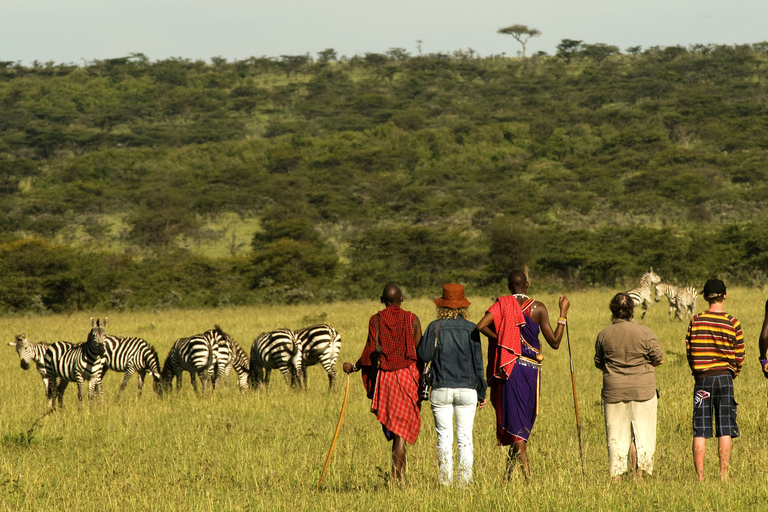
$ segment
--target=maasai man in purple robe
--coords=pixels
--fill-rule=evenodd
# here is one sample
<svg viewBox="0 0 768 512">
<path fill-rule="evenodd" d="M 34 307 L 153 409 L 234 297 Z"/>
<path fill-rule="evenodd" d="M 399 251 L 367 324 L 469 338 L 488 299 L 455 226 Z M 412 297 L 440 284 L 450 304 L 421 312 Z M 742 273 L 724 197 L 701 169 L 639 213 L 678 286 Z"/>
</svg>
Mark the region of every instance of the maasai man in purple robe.
<svg viewBox="0 0 768 512">
<path fill-rule="evenodd" d="M 513 295 L 501 297 L 492 305 L 477 325 L 478 330 L 489 337 L 487 378 L 491 393 L 491 401 L 497 414 L 497 439 L 500 445 L 510 446 L 507 464 L 507 478 L 519 461 L 526 477 L 530 479 L 530 469 L 526 451 L 528 439 L 537 414 L 541 363 L 541 347 L 538 337 L 540 332 L 552 348 L 558 349 L 564 332 L 565 320 L 570 303 L 564 295 L 559 298 L 560 317 L 554 332 L 550 326 L 548 312 L 544 304 L 527 296 L 529 282 L 524 271 L 516 270 L 509 274 L 507 286 Z"/>
</svg>

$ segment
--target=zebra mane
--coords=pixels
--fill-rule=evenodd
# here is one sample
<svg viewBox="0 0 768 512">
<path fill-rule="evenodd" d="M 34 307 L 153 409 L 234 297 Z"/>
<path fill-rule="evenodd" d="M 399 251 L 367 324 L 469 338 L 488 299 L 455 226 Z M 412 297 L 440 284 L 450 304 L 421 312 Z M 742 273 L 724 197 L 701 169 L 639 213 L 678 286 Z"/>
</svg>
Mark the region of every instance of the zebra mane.
<svg viewBox="0 0 768 512">
<path fill-rule="evenodd" d="M 170 370 L 172 355 L 177 349 L 176 347 L 178 339 L 172 346 L 166 358 L 163 363 L 161 370 L 161 376 L 165 376 L 166 372 L 166 369 Z M 152 351 L 156 353 L 155 348 L 149 345 Z"/>
</svg>

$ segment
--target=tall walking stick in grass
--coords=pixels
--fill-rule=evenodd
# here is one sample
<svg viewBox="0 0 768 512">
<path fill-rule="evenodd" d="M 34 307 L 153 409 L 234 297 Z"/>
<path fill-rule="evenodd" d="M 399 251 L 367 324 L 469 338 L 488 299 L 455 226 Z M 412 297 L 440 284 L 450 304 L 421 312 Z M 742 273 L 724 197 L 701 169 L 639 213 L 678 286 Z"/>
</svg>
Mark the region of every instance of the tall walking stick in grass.
<svg viewBox="0 0 768 512">
<path fill-rule="evenodd" d="M 568 324 L 567 321 L 565 325 L 568 348 L 570 365 L 570 369 L 573 393 L 575 414 L 576 420 L 577 431 L 579 450 L 580 461 L 582 470 L 582 475 L 585 476 L 584 464 L 580 424 L 577 399 L 574 368 L 571 350 L 570 340 L 568 328 Z"/>
<path fill-rule="evenodd" d="M 344 399 L 336 429 L 330 448 L 327 458 L 316 489 L 316 493 L 319 490 L 325 474 L 329 466 L 332 454 L 339 434 L 347 403 L 350 385 L 350 374 L 346 373 L 346 387 Z"/>
</svg>

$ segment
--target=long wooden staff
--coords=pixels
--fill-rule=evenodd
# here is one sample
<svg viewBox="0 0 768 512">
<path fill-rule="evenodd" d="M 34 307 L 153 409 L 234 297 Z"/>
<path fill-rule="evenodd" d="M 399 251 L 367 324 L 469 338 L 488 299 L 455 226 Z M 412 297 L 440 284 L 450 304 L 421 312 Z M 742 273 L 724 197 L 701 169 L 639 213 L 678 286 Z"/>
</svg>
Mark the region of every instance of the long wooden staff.
<svg viewBox="0 0 768 512">
<path fill-rule="evenodd" d="M 568 325 L 567 321 L 565 325 L 568 347 L 570 364 L 570 368 L 574 401 L 574 405 L 577 429 L 579 453 L 582 471 L 582 475 L 585 476 L 584 464 L 580 424 L 577 399 L 574 368 L 571 350 L 570 340 L 568 328 Z"/>
<path fill-rule="evenodd" d="M 329 466 L 332 454 L 339 434 L 347 403 L 350 386 L 350 374 L 346 373 L 346 388 L 345 395 L 337 426 L 325 464 L 323 469 L 315 493 L 319 490 L 325 474 Z"/>
</svg>

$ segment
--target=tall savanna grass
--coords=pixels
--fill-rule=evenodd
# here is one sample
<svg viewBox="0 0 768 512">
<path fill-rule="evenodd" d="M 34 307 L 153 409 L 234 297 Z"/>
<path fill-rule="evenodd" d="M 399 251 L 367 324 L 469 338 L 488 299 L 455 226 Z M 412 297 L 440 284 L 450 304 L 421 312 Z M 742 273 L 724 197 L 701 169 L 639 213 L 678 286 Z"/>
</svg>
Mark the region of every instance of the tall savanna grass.
<svg viewBox="0 0 768 512">
<path fill-rule="evenodd" d="M 758 365 L 757 339 L 763 316 L 765 290 L 731 289 L 725 308 L 743 321 L 748 359 L 736 386 L 741 437 L 734 441 L 730 482 L 718 481 L 716 443 L 707 443 L 706 483 L 695 482 L 690 452 L 692 378 L 685 359 L 684 342 L 686 323 L 668 321 L 665 298 L 641 322 L 656 331 L 665 352 L 665 364 L 656 370 L 660 395 L 656 460 L 653 478 L 609 485 L 602 410 L 600 403 L 601 374 L 593 365 L 595 334 L 610 322 L 607 305 L 614 291 L 598 290 L 569 293 L 572 304 L 569 320 L 584 450 L 584 473 L 580 467 L 566 339 L 558 352 L 545 347 L 541 409 L 529 446 L 533 478 L 528 485 L 518 473 L 508 482 L 503 479 L 505 451 L 495 445 L 493 408 L 478 411 L 475 424 L 475 484 L 468 489 L 442 489 L 437 486 L 434 426 L 428 404 L 423 408 L 421 436 L 408 453 L 407 488 L 391 488 L 386 481 L 390 463 L 389 446 L 368 406 L 358 373 L 352 376 L 350 398 L 336 450 L 321 492 L 314 493 L 340 411 L 345 382 L 340 362 L 357 360 L 364 342 L 367 318 L 381 307 L 377 302 L 351 302 L 306 306 L 273 306 L 185 311 L 109 313 L 108 333 L 143 337 L 156 347 L 163 361 L 174 339 L 207 330 L 217 323 L 247 350 L 258 333 L 280 327 L 297 328 L 317 322 L 330 322 L 342 334 L 338 387 L 329 395 L 326 376 L 319 366 L 310 368 L 307 392 L 292 392 L 275 372 L 269 390 L 240 395 L 234 382 L 210 396 L 195 397 L 186 374 L 181 392 L 163 400 L 153 394 L 150 378 L 142 397 L 137 400 L 135 376 L 119 402 L 114 399 L 122 377 L 108 372 L 104 383 L 105 403 L 78 406 L 75 385 L 67 390 L 64 409 L 44 417 L 45 403 L 41 380 L 34 370 L 21 372 L 15 351 L 9 346 L 0 361 L 0 510 L 291 510 L 295 509 L 414 510 L 761 510 L 768 497 L 766 466 L 766 384 Z M 7 317 L 2 320 L 2 340 L 11 341 L 13 335 L 24 331 L 31 341 L 84 340 L 89 327 L 87 312 L 70 315 Z M 425 325 L 435 317 L 435 307 L 428 299 L 406 300 L 404 307 L 417 313 Z M 492 297 L 470 297 L 475 321 L 491 303 Z M 534 292 L 555 317 L 557 295 Z"/>
</svg>

